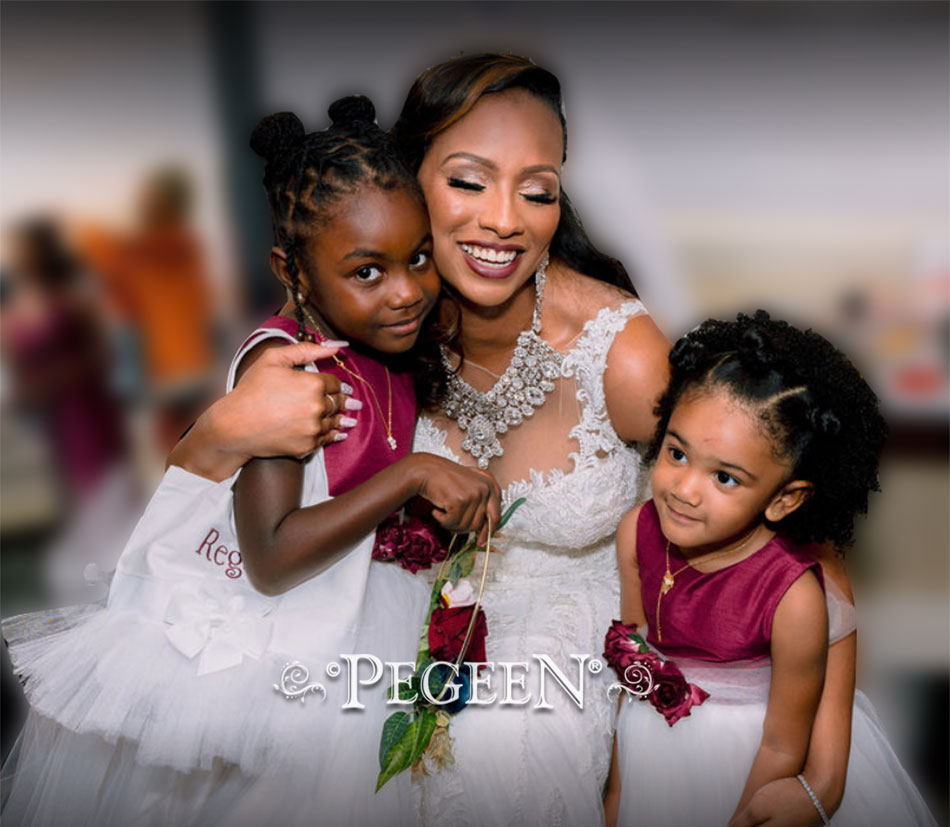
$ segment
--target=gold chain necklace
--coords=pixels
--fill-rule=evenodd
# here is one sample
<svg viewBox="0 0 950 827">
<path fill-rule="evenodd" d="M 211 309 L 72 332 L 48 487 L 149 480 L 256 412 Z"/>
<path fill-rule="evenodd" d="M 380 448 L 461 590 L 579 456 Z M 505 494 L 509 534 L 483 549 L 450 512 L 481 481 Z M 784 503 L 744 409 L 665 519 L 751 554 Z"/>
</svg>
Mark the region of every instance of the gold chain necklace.
<svg viewBox="0 0 950 827">
<path fill-rule="evenodd" d="M 386 430 L 386 440 L 392 451 L 396 451 L 398 446 L 392 431 L 392 394 L 390 373 L 388 367 L 383 364 L 387 383 L 387 412 L 385 418 L 375 390 L 370 382 L 363 377 L 358 371 L 358 367 L 354 363 L 355 371 L 350 369 L 336 353 L 331 358 L 346 373 L 366 386 L 370 393 L 373 401 Z M 302 311 L 314 330 L 329 338 L 321 329 L 319 324 L 307 307 L 301 303 Z"/>
<path fill-rule="evenodd" d="M 663 596 L 671 590 L 675 583 L 675 577 L 685 570 L 698 564 L 708 562 L 740 550 L 746 546 L 756 531 L 757 527 L 752 529 L 746 537 L 736 545 L 730 548 L 706 554 L 689 561 L 675 572 L 670 572 L 670 564 L 669 553 L 671 542 L 667 541 L 665 551 L 666 568 L 657 598 L 656 611 L 657 640 L 662 642 L 662 634 L 660 622 L 660 609 Z"/>
</svg>

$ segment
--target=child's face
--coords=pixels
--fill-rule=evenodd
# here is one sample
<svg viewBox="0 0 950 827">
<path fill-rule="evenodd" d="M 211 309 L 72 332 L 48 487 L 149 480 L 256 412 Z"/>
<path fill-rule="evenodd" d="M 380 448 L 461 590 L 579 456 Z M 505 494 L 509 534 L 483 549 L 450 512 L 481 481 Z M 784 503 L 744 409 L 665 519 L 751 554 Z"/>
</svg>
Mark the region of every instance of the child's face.
<svg viewBox="0 0 950 827">
<path fill-rule="evenodd" d="M 363 188 L 336 204 L 331 219 L 307 245 L 306 274 L 302 273 L 301 288 L 309 302 L 332 329 L 332 334 L 353 342 L 359 342 L 385 354 L 407 351 L 416 341 L 425 315 L 432 309 L 440 288 L 440 281 L 432 260 L 432 243 L 427 214 L 417 198 L 402 188 L 386 191 L 373 188 Z"/>
<path fill-rule="evenodd" d="M 722 388 L 686 392 L 674 409 L 652 475 L 653 496 L 664 536 L 678 547 L 701 552 L 712 551 L 740 539 L 756 526 L 768 508 L 770 519 L 781 519 L 781 500 L 791 470 L 789 465 L 775 455 L 774 446 L 754 412 Z"/>
</svg>

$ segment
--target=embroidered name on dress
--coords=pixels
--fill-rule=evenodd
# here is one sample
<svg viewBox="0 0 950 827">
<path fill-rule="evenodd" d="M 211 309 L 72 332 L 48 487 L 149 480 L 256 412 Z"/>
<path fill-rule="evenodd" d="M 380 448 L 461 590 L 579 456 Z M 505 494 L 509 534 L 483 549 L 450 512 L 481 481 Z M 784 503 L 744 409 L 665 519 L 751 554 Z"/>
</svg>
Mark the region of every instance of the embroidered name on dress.
<svg viewBox="0 0 950 827">
<path fill-rule="evenodd" d="M 243 572 L 242 565 L 242 557 L 240 551 L 236 549 L 229 549 L 223 544 L 213 547 L 221 535 L 218 530 L 211 528 L 195 551 L 199 556 L 203 556 L 210 562 L 218 566 L 225 566 L 225 575 L 231 579 L 237 579 L 241 577 Z"/>
</svg>

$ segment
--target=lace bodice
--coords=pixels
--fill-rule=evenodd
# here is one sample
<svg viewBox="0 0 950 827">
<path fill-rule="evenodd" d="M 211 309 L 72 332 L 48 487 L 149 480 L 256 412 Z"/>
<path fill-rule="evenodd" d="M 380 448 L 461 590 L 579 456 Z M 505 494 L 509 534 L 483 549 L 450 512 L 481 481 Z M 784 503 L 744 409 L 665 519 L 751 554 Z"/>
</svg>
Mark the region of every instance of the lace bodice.
<svg viewBox="0 0 950 827">
<path fill-rule="evenodd" d="M 580 335 L 563 357 L 561 381 L 572 383 L 578 415 L 567 436 L 577 448 L 566 455 L 572 470 L 553 468 L 545 471 L 530 468 L 526 477 L 508 482 L 503 491 L 503 507 L 522 497 L 526 500 L 506 528 L 505 535 L 520 544 L 538 544 L 567 551 L 583 549 L 612 536 L 623 513 L 642 497 L 646 476 L 639 453 L 620 439 L 610 422 L 607 412 L 603 384 L 608 352 L 615 336 L 630 319 L 646 312 L 639 301 L 628 301 L 616 307 L 603 309 L 585 324 Z M 468 455 L 459 456 L 449 443 L 449 428 L 457 428 L 452 421 L 421 416 L 417 424 L 413 450 L 429 452 L 469 464 L 475 464 Z M 517 439 L 518 429 L 512 429 L 510 439 Z"/>
</svg>

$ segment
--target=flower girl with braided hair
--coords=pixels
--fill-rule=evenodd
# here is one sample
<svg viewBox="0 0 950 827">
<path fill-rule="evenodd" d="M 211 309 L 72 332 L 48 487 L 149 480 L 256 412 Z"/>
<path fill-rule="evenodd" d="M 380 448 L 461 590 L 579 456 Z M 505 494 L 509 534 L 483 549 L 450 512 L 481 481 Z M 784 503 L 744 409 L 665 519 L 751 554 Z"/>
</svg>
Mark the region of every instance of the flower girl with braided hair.
<svg viewBox="0 0 950 827">
<path fill-rule="evenodd" d="M 425 583 L 397 566 L 371 565 L 376 525 L 416 495 L 427 499 L 443 528 L 467 532 L 499 518 L 499 490 L 490 476 L 429 454 L 409 454 L 416 409 L 411 354 L 441 286 L 431 258 L 431 235 L 422 195 L 365 98 L 346 98 L 330 106 L 331 127 L 308 135 L 295 115 L 283 112 L 264 119 L 253 132 L 251 147 L 267 160 L 264 179 L 276 234 L 271 267 L 289 291 L 288 303 L 244 342 L 231 365 L 228 390 L 267 349 L 303 340 L 322 341 L 331 356 L 318 365 L 350 386 L 344 414 L 360 417 L 344 438 L 303 458 L 254 459 L 229 480 L 215 484 L 171 466 L 118 562 L 107 605 L 59 632 L 10 647 L 15 669 L 25 680 L 32 711 L 15 761 L 5 772 L 14 781 L 2 815 L 9 824 L 174 825 L 413 824 L 416 815 L 405 777 L 374 795 L 379 734 L 386 711 L 383 682 L 350 705 L 346 670 L 331 668 L 346 653 L 369 653 L 386 662 L 412 659 L 429 599 Z"/>
<path fill-rule="evenodd" d="M 707 321 L 677 343 L 670 354 L 671 381 L 658 406 L 659 424 L 648 453 L 652 468 L 652 500 L 630 511 L 620 523 L 617 546 L 621 583 L 621 618 L 608 631 L 605 655 L 622 679 L 618 689 L 644 703 L 623 703 L 617 727 L 617 748 L 607 809 L 622 824 L 716 827 L 774 823 L 760 812 L 756 794 L 772 781 L 795 777 L 812 804 L 805 824 L 828 823 L 828 813 L 803 771 L 823 684 L 828 645 L 854 632 L 852 606 L 823 572 L 806 544 L 828 542 L 842 549 L 852 542 L 855 515 L 866 512 L 868 493 L 877 489 L 877 461 L 887 431 L 873 393 L 844 355 L 815 333 L 801 331 L 760 311 L 732 322 Z M 859 826 L 933 824 L 929 811 L 890 747 L 865 698 L 859 693 L 853 716 L 853 746 L 847 786 L 834 822 Z"/>
</svg>

